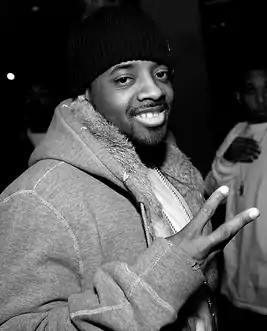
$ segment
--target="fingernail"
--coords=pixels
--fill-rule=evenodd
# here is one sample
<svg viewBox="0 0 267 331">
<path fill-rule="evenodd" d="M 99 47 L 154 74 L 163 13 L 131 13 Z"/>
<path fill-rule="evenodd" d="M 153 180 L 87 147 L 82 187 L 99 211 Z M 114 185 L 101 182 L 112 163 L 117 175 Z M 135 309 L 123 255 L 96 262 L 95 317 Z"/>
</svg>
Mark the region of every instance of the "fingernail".
<svg viewBox="0 0 267 331">
<path fill-rule="evenodd" d="M 220 192 L 224 195 L 227 195 L 229 191 L 229 187 L 227 186 L 222 186 L 219 188 Z"/>
<path fill-rule="evenodd" d="M 258 209 L 256 208 L 251 208 L 249 211 L 249 215 L 251 218 L 255 218 L 259 216 L 259 214 L 260 214 Z"/>
</svg>

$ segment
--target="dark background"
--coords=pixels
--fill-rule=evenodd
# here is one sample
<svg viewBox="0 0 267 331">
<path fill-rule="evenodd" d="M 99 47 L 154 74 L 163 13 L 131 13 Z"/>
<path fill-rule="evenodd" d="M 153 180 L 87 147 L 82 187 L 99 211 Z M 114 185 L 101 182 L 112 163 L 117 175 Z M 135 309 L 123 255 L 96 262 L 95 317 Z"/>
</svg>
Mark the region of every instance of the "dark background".
<svg viewBox="0 0 267 331">
<path fill-rule="evenodd" d="M 236 74 L 241 63 L 248 57 L 254 56 L 265 57 L 266 25 L 262 3 L 255 1 L 229 0 L 200 1 L 196 0 L 140 0 L 140 6 L 149 13 L 168 34 L 178 60 L 174 85 L 176 97 L 171 123 L 179 146 L 191 159 L 204 176 L 208 171 L 216 149 L 228 131 L 238 121 L 233 88 Z M 26 167 L 32 148 L 26 141 L 25 132 L 25 107 L 30 88 L 36 84 L 44 85 L 52 96 L 44 117 L 36 111 L 33 119 L 40 128 L 50 121 L 55 105 L 68 96 L 65 56 L 66 41 L 71 28 L 88 8 L 83 0 L 14 0 L 2 0 L 0 12 L 1 32 L 1 135 L 1 162 L 2 168 L 1 187 L 6 185 Z M 9 71 L 15 74 L 15 80 L 10 81 L 5 77 Z"/>
</svg>

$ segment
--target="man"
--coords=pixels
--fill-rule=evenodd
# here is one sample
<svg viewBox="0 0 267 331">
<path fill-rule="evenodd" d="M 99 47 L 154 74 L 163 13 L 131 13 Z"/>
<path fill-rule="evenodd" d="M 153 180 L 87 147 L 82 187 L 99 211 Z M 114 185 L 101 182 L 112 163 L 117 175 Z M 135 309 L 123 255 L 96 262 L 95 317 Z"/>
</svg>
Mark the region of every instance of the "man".
<svg viewBox="0 0 267 331">
<path fill-rule="evenodd" d="M 192 297 L 199 291 L 199 296 L 195 297 L 196 310 L 188 315 L 186 326 L 210 330 L 212 313 L 208 308 L 206 290 L 200 298 L 200 292 L 212 285 L 214 278 L 209 266 L 216 251 L 233 237 L 241 227 L 258 217 L 258 210 L 252 209 L 244 212 L 211 234 L 207 234 L 209 219 L 220 202 L 227 194 L 227 187 L 220 188 L 203 207 L 203 185 L 200 175 L 176 146 L 171 137 L 167 138 L 167 126 L 173 99 L 171 72 L 170 48 L 149 18 L 137 9 L 102 9 L 89 19 L 85 20 L 70 38 L 70 58 L 73 85 L 78 97 L 64 102 L 57 108 L 47 135 L 31 156 L 29 169 L 3 192 L 1 197 L 0 246 L 1 255 L 0 266 L 0 324 L 3 330 L 158 330 L 176 321 Z"/>
<path fill-rule="evenodd" d="M 267 183 L 266 169 L 267 163 L 267 72 L 265 65 L 252 61 L 240 76 L 237 98 L 241 105 L 242 116 L 245 120 L 240 122 L 230 131 L 222 145 L 218 150 L 210 172 L 206 179 L 206 188 L 210 193 L 220 185 L 228 185 L 230 189 L 226 207 L 226 221 L 230 220 L 232 217 L 252 204 L 261 210 L 261 216 L 258 221 L 239 232 L 238 236 L 228 244 L 224 251 L 225 267 L 225 273 L 222 286 L 222 293 L 227 296 L 235 306 L 244 310 L 236 311 L 230 322 L 234 330 L 239 327 L 243 330 L 249 330 L 262 322 L 267 322 L 267 285 L 266 281 L 267 273 L 267 265 L 266 261 L 267 251 L 266 239 L 267 229 L 266 219 L 267 213 L 266 203 Z"/>
</svg>

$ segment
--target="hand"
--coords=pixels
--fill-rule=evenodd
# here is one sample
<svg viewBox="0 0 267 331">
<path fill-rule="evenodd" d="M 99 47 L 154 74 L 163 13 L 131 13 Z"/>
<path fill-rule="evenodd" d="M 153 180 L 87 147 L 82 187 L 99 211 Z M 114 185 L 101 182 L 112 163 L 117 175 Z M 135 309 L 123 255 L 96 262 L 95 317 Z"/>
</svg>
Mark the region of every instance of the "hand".
<svg viewBox="0 0 267 331">
<path fill-rule="evenodd" d="M 212 328 L 212 324 L 211 317 L 207 302 L 203 300 L 202 304 L 194 316 L 190 316 L 188 319 L 186 328 L 183 328 L 183 331 L 213 331 Z"/>
<path fill-rule="evenodd" d="M 260 150 L 258 144 L 255 140 L 251 138 L 237 137 L 232 143 L 226 151 L 223 157 L 227 160 L 231 162 L 241 162 L 250 163 L 257 159 L 260 153 Z"/>
<path fill-rule="evenodd" d="M 222 186 L 213 193 L 194 218 L 178 233 L 168 238 L 169 241 L 175 245 L 178 246 L 194 260 L 197 262 L 203 271 L 208 263 L 214 256 L 218 252 L 223 249 L 226 244 L 235 236 L 242 227 L 254 220 L 259 216 L 259 210 L 256 208 L 251 208 L 244 211 L 233 218 L 233 219 L 226 222 L 209 234 L 205 234 L 204 229 L 218 206 L 225 198 L 228 194 L 229 190 L 228 186 Z"/>
</svg>

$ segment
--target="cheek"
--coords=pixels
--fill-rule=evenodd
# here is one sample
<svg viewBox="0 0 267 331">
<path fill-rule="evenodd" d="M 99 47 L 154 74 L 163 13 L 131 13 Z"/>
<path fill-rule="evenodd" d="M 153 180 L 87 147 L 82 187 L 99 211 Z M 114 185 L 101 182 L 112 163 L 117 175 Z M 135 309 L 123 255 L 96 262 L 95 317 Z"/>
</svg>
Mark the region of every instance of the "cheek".
<svg viewBox="0 0 267 331">
<path fill-rule="evenodd" d="M 125 112 L 129 105 L 129 97 L 124 93 L 115 93 L 117 92 L 113 93 L 108 97 L 108 101 L 113 110 L 114 111 L 118 111 L 120 114 L 124 109 L 124 113 Z"/>
<path fill-rule="evenodd" d="M 98 111 L 109 121 L 116 125 L 120 126 L 120 123 L 124 123 L 127 122 L 126 111 L 129 104 L 129 98 L 121 93 L 114 93 L 114 90 L 111 94 L 107 89 L 105 92 L 98 96 L 98 97 L 95 101 L 95 107 L 96 105 Z"/>
<path fill-rule="evenodd" d="M 160 88 L 164 91 L 165 95 L 165 98 L 167 103 L 172 104 L 174 97 L 174 92 L 172 86 L 166 86 L 166 85 L 162 88 Z"/>
<path fill-rule="evenodd" d="M 246 96 L 244 99 L 245 104 L 250 107 L 254 106 L 255 104 L 255 97 L 253 96 Z"/>
<path fill-rule="evenodd" d="M 172 104 L 173 103 L 174 95 L 173 89 L 170 93 L 169 97 L 169 101 L 168 102 Z"/>
</svg>

